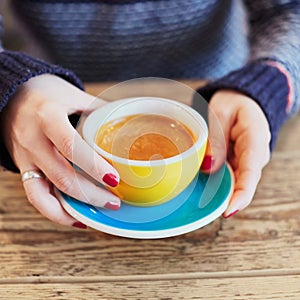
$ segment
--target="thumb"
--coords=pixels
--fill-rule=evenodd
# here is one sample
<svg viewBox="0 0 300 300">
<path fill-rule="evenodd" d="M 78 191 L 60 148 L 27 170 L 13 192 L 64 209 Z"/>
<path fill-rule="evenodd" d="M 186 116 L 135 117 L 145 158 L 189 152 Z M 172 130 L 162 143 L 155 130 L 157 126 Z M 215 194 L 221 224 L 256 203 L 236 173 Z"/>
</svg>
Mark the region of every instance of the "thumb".
<svg viewBox="0 0 300 300">
<path fill-rule="evenodd" d="M 208 108 L 208 125 L 209 129 L 208 140 L 206 151 L 201 167 L 201 171 L 205 173 L 212 173 L 218 170 L 222 166 L 226 159 L 227 155 L 228 144 L 231 124 L 231 114 L 223 109 L 225 108 L 220 105 L 220 102 L 216 101 L 217 99 L 212 98 Z"/>
<path fill-rule="evenodd" d="M 71 100 L 72 100 L 72 104 L 71 105 L 73 110 L 76 110 L 76 112 L 85 113 L 89 113 L 101 106 L 105 105 L 107 102 L 99 97 L 100 96 L 94 96 L 85 92 L 86 91 L 77 90 L 77 91 L 73 96 Z"/>
</svg>

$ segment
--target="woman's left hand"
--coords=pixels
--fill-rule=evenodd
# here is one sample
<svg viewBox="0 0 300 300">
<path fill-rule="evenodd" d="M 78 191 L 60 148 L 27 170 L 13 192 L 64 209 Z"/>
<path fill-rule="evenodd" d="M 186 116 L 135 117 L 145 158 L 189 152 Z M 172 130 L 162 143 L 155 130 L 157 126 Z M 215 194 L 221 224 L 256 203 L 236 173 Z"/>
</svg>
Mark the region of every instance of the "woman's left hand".
<svg viewBox="0 0 300 300">
<path fill-rule="evenodd" d="M 227 218 L 248 206 L 252 200 L 262 173 L 263 169 L 270 160 L 270 150 L 269 145 L 271 136 L 268 122 L 262 110 L 254 100 L 236 91 L 222 90 L 214 94 L 209 104 L 209 145 L 201 169 L 205 173 L 214 172 L 220 168 L 226 159 L 232 167 L 235 177 L 235 185 L 233 194 L 229 204 L 223 216 Z"/>
</svg>

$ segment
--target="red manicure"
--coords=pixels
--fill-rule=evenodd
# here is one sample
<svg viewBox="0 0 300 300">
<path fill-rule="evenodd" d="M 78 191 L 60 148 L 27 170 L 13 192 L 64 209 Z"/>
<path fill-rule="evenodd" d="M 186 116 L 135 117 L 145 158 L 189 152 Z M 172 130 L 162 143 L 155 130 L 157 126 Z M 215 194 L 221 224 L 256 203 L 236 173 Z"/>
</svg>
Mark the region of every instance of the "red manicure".
<svg viewBox="0 0 300 300">
<path fill-rule="evenodd" d="M 71 225 L 74 227 L 82 229 L 87 229 L 87 226 L 84 224 L 80 222 L 75 222 Z"/>
<path fill-rule="evenodd" d="M 103 206 L 106 208 L 112 210 L 118 210 L 120 207 L 121 206 L 117 203 L 113 202 L 108 202 Z"/>
<path fill-rule="evenodd" d="M 203 160 L 201 167 L 202 172 L 203 171 L 207 171 L 211 169 L 213 167 L 214 163 L 214 158 L 210 155 L 206 155 Z"/>
<path fill-rule="evenodd" d="M 110 173 L 108 173 L 104 175 L 102 179 L 105 183 L 112 187 L 116 187 L 119 183 L 119 182 L 117 178 L 114 174 Z"/>
<path fill-rule="evenodd" d="M 235 210 L 235 211 L 226 216 L 223 217 L 225 218 L 229 218 L 233 216 L 234 215 L 239 212 L 239 210 Z"/>
</svg>

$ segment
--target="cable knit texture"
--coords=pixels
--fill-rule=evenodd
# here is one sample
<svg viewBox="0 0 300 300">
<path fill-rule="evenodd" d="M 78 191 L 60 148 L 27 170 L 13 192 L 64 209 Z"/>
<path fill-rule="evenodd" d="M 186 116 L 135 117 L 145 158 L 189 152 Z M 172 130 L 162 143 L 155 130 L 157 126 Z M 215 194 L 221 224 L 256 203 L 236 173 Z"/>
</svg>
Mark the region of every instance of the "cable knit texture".
<svg viewBox="0 0 300 300">
<path fill-rule="evenodd" d="M 8 52 L 0 53 L 0 108 L 4 107 L 17 86 L 28 79 L 28 65 L 37 64 L 38 71 L 34 68 L 29 73 L 38 74 L 59 69 L 58 65 L 73 71 L 84 81 L 126 80 L 131 78 L 151 76 L 180 79 L 195 78 L 205 78 L 214 82 L 200 91 L 208 100 L 215 91 L 222 88 L 232 88 L 247 94 L 260 104 L 268 119 L 272 133 L 271 150 L 274 147 L 278 131 L 285 120 L 299 109 L 300 73 L 300 5 L 299 1 L 277 0 L 188 0 L 184 1 L 170 0 L 92 0 L 85 1 L 75 0 L 10 0 L 17 18 L 43 52 L 48 62 L 38 62 L 33 58 L 19 54 L 14 63 L 19 67 L 7 68 L 5 64 Z M 295 91 L 290 112 L 286 114 L 287 97 L 289 92 L 286 77 L 274 67 L 264 65 L 263 61 L 275 61 L 284 67 L 290 75 L 289 81 Z M 79 80 L 72 76 L 68 77 L 63 71 L 55 73 L 76 84 Z M 1 161 L 8 160 L 6 155 Z"/>
<path fill-rule="evenodd" d="M 80 79 L 71 71 L 56 65 L 50 64 L 44 61 L 30 57 L 21 53 L 10 51 L 4 51 L 0 53 L 0 64 L 1 68 L 0 73 L 0 89 L 1 93 L 0 98 L 0 112 L 4 108 L 11 96 L 15 93 L 18 86 L 27 81 L 31 78 L 39 75 L 47 73 L 59 76 L 70 82 L 83 90 L 83 85 Z"/>
</svg>

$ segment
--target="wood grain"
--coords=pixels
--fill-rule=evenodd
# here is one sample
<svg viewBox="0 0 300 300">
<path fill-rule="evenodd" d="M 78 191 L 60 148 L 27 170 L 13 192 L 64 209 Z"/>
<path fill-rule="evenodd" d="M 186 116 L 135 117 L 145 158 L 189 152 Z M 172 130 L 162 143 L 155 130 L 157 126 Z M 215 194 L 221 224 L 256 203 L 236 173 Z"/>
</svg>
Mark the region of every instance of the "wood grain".
<svg viewBox="0 0 300 300">
<path fill-rule="evenodd" d="M 256 300 L 260 299 L 277 300 L 287 299 L 292 300 L 298 300 L 300 292 L 300 275 L 295 276 L 275 276 L 240 278 L 229 278 L 195 279 L 180 280 L 128 281 L 109 282 L 75 283 L 61 283 L 27 284 L 22 283 L 16 284 L 0 285 L 0 299 L 12 299 L 16 300 L 23 299 L 33 300 L 38 299 L 52 299 L 63 300 L 67 299 L 78 300 L 94 299 L 107 300 L 128 300 L 132 299 L 139 300 L 170 300 L 174 299 L 187 300 L 197 299 L 210 300 L 220 299 L 241 300 Z"/>
<path fill-rule="evenodd" d="M 91 229 L 84 231 L 52 224 L 37 213 L 27 202 L 19 186 L 17 197 L 14 197 L 14 190 L 11 185 L 18 186 L 18 175 L 0 172 L 0 179 L 6 179 L 9 183 L 2 185 L 2 194 L 0 202 L 0 241 L 1 245 L 0 262 L 7 262 L 0 270 L 0 277 L 30 276 L 35 275 L 43 276 L 124 275 L 178 273 L 220 271 L 272 269 L 300 269 L 300 203 L 298 199 L 300 192 L 300 179 L 297 172 L 300 168 L 300 159 L 293 156 L 287 157 L 280 152 L 276 152 L 272 162 L 266 169 L 253 202 L 247 209 L 228 220 L 220 218 L 206 227 L 182 236 L 167 239 L 144 241 L 114 237 Z M 282 176 L 282 169 L 286 169 L 286 176 Z"/>
</svg>

